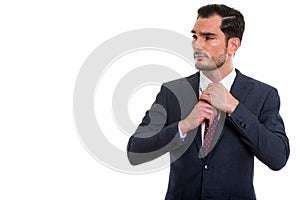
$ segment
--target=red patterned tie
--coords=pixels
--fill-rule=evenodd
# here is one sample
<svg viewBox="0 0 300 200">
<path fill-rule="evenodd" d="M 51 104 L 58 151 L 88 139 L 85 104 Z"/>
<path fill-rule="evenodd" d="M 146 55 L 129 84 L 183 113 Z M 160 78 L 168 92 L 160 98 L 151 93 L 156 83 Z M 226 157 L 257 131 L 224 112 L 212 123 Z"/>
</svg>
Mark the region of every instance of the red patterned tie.
<svg viewBox="0 0 300 200">
<path fill-rule="evenodd" d="M 204 136 L 204 140 L 203 149 L 206 157 L 209 152 L 211 148 L 211 147 L 214 137 L 218 123 L 218 114 L 214 119 L 211 125 L 209 126 L 208 120 L 206 120 L 205 125 Z"/>
</svg>

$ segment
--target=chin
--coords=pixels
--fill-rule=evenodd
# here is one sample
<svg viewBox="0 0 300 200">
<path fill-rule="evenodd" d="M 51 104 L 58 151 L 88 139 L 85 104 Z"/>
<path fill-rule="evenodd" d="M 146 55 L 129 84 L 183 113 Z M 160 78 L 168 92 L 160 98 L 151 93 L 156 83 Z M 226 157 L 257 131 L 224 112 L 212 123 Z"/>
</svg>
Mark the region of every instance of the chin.
<svg viewBox="0 0 300 200">
<path fill-rule="evenodd" d="M 196 63 L 195 65 L 196 69 L 200 70 L 201 71 L 212 71 L 218 69 L 218 67 L 216 66 L 207 65 L 199 64 Z"/>
</svg>

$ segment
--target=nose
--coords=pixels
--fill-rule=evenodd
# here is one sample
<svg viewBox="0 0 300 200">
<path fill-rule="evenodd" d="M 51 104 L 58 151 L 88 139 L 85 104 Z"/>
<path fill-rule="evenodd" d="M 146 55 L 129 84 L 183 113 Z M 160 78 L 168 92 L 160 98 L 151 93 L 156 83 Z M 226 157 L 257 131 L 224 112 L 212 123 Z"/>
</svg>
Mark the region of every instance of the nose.
<svg viewBox="0 0 300 200">
<path fill-rule="evenodd" d="M 198 38 L 193 39 L 192 44 L 193 49 L 196 50 L 202 50 L 203 48 L 203 44 L 204 46 L 203 39 L 202 41 L 201 37 L 196 37 Z"/>
</svg>

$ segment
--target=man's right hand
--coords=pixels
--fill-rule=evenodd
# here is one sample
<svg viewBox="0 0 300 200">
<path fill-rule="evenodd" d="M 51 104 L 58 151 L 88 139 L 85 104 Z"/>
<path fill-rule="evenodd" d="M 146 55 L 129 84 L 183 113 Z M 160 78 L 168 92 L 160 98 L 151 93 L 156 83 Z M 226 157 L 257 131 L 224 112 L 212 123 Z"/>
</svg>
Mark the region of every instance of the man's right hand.
<svg viewBox="0 0 300 200">
<path fill-rule="evenodd" d="M 183 135 L 187 133 L 187 132 L 195 129 L 196 128 L 207 119 L 209 122 L 210 125 L 217 114 L 217 110 L 207 102 L 205 101 L 200 100 L 194 107 L 190 114 L 184 119 L 179 122 L 179 126 L 180 130 Z"/>
</svg>

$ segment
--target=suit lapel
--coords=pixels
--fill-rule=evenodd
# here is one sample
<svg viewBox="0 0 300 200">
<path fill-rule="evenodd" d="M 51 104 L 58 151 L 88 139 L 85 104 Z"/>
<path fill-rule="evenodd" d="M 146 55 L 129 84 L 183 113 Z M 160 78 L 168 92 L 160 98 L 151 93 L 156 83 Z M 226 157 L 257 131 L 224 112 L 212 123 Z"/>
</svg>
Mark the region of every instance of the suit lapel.
<svg viewBox="0 0 300 200">
<path fill-rule="evenodd" d="M 197 73 L 191 76 L 188 80 L 190 83 L 194 91 L 197 96 L 198 99 L 199 97 L 199 82 L 200 74 L 198 71 Z"/>
<path fill-rule="evenodd" d="M 236 73 L 237 73 L 236 77 L 230 91 L 233 96 L 241 102 L 243 102 L 244 101 L 246 97 L 252 89 L 253 87 L 253 83 L 249 81 L 248 80 L 246 76 L 242 74 L 239 70 L 236 69 Z"/>
</svg>

